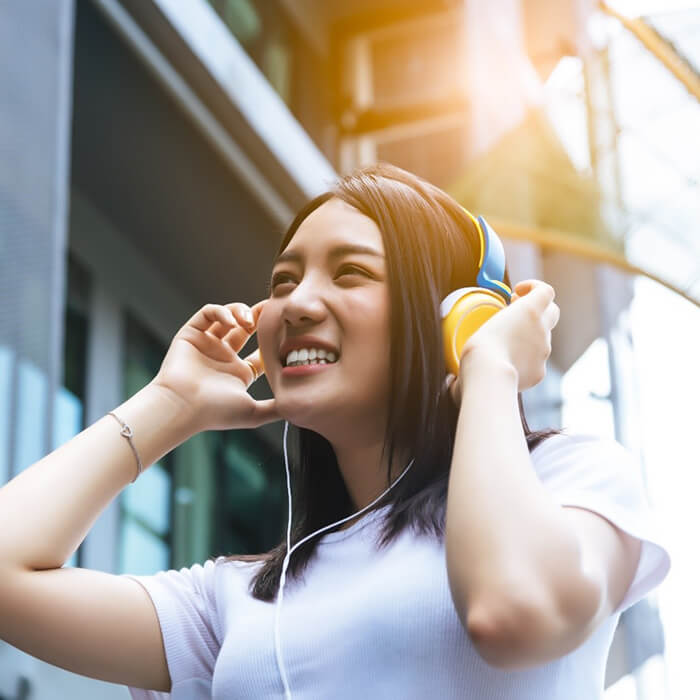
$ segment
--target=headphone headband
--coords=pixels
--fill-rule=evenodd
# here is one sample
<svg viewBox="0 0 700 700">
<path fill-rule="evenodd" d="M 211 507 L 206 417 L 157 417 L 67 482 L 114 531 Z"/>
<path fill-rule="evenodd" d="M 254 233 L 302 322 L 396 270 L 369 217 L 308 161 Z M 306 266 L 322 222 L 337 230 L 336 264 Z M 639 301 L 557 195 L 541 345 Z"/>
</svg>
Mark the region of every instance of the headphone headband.
<svg viewBox="0 0 700 700">
<path fill-rule="evenodd" d="M 512 291 L 503 281 L 505 274 L 505 253 L 503 245 L 499 237 L 482 216 L 476 217 L 463 206 L 463 211 L 467 214 L 478 231 L 480 242 L 480 251 L 479 268 L 476 281 L 479 286 L 499 294 L 506 302 L 510 303 Z"/>
</svg>

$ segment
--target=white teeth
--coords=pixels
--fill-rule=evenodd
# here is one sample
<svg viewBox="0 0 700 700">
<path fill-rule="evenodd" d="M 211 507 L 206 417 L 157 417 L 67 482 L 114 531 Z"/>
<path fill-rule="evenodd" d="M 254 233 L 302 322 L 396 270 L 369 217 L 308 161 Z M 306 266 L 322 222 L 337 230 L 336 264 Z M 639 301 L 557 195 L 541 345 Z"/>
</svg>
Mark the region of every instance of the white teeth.
<svg viewBox="0 0 700 700">
<path fill-rule="evenodd" d="M 286 366 L 294 366 L 315 365 L 319 364 L 323 365 L 330 364 L 324 359 L 319 360 L 317 359 L 312 361 L 307 360 L 305 361 L 297 361 Z"/>
<path fill-rule="evenodd" d="M 328 364 L 336 361 L 336 354 L 333 352 L 315 348 L 303 348 L 290 351 L 286 357 L 285 366 L 305 364 Z"/>
</svg>

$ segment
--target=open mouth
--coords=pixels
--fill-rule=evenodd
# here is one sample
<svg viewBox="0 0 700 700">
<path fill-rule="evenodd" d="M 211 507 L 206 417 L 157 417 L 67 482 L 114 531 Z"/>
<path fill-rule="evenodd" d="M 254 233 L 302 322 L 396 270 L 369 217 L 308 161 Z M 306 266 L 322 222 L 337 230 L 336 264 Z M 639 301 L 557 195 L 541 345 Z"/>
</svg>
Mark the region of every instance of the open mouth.
<svg viewBox="0 0 700 700">
<path fill-rule="evenodd" d="M 335 364 L 339 358 L 339 353 L 321 348 L 303 348 L 290 351 L 285 358 L 282 359 L 282 367 L 293 367 Z"/>
</svg>

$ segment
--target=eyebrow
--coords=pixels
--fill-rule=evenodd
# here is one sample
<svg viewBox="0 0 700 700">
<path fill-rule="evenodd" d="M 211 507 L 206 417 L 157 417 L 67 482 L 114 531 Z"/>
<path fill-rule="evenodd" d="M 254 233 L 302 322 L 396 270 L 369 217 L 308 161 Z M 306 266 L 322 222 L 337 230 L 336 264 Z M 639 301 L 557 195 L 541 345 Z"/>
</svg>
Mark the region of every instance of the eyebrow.
<svg viewBox="0 0 700 700">
<path fill-rule="evenodd" d="M 356 244 L 342 244 L 332 248 L 329 254 L 329 259 L 337 258 L 350 254 L 371 255 L 383 259 L 384 255 L 375 249 L 370 247 Z M 279 263 L 288 261 L 299 262 L 303 257 L 300 252 L 292 251 L 284 251 L 273 261 L 273 267 Z"/>
</svg>

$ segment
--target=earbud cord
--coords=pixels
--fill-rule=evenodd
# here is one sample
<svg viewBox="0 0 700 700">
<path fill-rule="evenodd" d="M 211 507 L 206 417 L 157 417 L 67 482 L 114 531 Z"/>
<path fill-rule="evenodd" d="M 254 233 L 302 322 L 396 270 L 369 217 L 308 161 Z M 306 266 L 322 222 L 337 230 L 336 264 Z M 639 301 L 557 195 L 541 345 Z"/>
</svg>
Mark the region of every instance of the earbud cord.
<svg viewBox="0 0 700 700">
<path fill-rule="evenodd" d="M 287 444 L 288 422 L 285 421 L 284 437 L 283 442 L 286 473 L 287 478 L 288 506 L 287 549 L 287 553 L 283 562 L 275 614 L 275 649 L 278 668 L 283 682 L 285 693 L 285 700 L 292 700 L 292 698 L 282 657 L 280 643 L 279 624 L 281 607 L 283 599 L 283 591 L 286 578 L 286 571 L 291 555 L 300 545 L 321 532 L 351 519 L 368 509 L 379 501 L 387 492 L 393 488 L 406 473 L 415 460 L 411 460 L 404 470 L 390 486 L 377 498 L 361 510 L 336 522 L 326 526 L 308 535 L 291 547 L 291 536 L 292 508 L 290 475 L 288 463 Z"/>
</svg>

